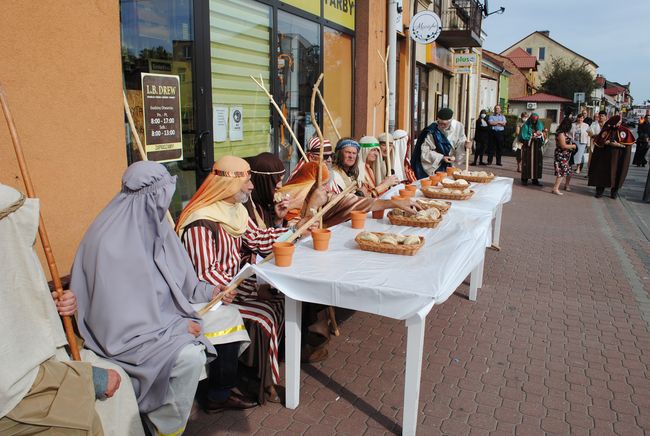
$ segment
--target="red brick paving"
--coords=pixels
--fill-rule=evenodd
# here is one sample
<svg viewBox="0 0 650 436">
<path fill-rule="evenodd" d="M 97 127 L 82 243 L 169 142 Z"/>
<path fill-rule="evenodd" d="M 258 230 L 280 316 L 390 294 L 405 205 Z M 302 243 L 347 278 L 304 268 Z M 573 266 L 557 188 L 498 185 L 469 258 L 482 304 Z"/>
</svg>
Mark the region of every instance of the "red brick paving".
<svg viewBox="0 0 650 436">
<path fill-rule="evenodd" d="M 467 301 L 468 286 L 463 285 L 447 302 L 433 309 L 427 319 L 422 378 L 418 434 L 425 435 L 524 435 L 551 434 L 632 435 L 650 432 L 650 335 L 628 277 L 633 273 L 648 292 L 650 244 L 637 229 L 620 202 L 605 198 L 595 200 L 583 177 L 575 181 L 574 191 L 560 198 L 550 194 L 551 176 L 545 175 L 545 188 L 521 187 L 516 180 L 512 202 L 504 207 L 501 252 L 487 252 L 484 283 L 476 302 Z M 185 434 L 198 435 L 235 434 L 286 435 L 362 435 L 400 433 L 405 347 L 404 323 L 367 314 L 338 310 L 342 335 L 332 339 L 328 361 L 303 367 L 300 407 L 291 411 L 273 403 L 247 411 L 208 415 L 196 410 L 191 418 Z M 517 178 L 509 160 L 500 174 Z M 618 251 L 605 232 L 618 243 Z"/>
</svg>

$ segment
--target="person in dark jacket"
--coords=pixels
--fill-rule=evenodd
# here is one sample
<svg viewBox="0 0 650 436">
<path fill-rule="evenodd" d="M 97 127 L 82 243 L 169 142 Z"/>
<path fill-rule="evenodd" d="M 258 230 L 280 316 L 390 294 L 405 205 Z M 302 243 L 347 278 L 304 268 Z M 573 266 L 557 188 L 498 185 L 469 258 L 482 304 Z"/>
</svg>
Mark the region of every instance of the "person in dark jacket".
<svg viewBox="0 0 650 436">
<path fill-rule="evenodd" d="M 638 134 L 638 138 L 635 155 L 632 163 L 638 167 L 645 167 L 647 163 L 646 155 L 648 151 L 650 138 L 650 115 L 645 115 L 645 119 L 644 122 L 639 124 L 637 132 Z"/>
<path fill-rule="evenodd" d="M 478 165 L 487 165 L 483 161 L 483 156 L 489 141 L 490 136 L 490 127 L 488 123 L 486 110 L 481 110 L 479 118 L 476 120 L 474 142 L 475 140 L 475 150 L 474 159 L 472 164 L 473 166 L 477 165 L 477 160 L 479 161 Z"/>
</svg>

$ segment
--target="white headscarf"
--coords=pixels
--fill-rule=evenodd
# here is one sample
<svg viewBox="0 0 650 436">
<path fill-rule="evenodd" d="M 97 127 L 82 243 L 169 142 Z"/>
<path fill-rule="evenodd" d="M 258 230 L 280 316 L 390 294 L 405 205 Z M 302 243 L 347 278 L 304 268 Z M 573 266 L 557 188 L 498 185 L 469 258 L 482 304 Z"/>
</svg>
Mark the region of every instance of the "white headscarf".
<svg viewBox="0 0 650 436">
<path fill-rule="evenodd" d="M 379 185 L 383 180 L 383 176 L 382 171 L 383 161 L 378 139 L 371 136 L 365 136 L 360 139 L 359 143 L 361 147 L 360 152 L 360 156 L 358 161 L 359 175 L 358 179 L 361 183 L 366 182 L 367 175 L 365 168 L 366 160 L 372 149 L 377 149 L 378 156 L 373 165 L 371 166 L 374 173 L 375 181 L 375 186 Z"/>
<path fill-rule="evenodd" d="M 66 344 L 65 335 L 38 258 L 33 248 L 39 223 L 39 201 L 35 199 L 25 199 L 21 193 L 10 187 L 0 184 L 0 218 L 0 242 L 0 330 L 4 338 L 0 342 L 0 417 L 4 416 L 16 406 L 28 392 L 36 378 L 39 366 L 44 362 L 54 356 L 57 348 Z M 3 211 L 11 209 L 15 210 L 4 217 Z"/>
<path fill-rule="evenodd" d="M 406 157 L 408 144 L 408 133 L 403 130 L 397 130 L 393 132 L 393 137 L 394 157 L 393 168 L 395 172 L 396 177 L 398 177 L 398 180 L 402 180 L 406 179 L 406 175 L 404 166 L 404 162 Z"/>
</svg>

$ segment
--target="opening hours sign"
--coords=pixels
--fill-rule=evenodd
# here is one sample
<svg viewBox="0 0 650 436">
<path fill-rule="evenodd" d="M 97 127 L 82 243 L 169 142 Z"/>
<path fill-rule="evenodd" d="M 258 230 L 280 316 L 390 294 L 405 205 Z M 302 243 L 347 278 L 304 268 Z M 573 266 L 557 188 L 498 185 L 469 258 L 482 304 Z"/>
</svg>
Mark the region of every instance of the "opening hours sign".
<svg viewBox="0 0 650 436">
<path fill-rule="evenodd" d="M 149 160 L 161 162 L 169 162 L 183 159 L 180 93 L 180 81 L 178 76 L 146 73 L 141 74 L 142 85 L 145 151 Z"/>
</svg>

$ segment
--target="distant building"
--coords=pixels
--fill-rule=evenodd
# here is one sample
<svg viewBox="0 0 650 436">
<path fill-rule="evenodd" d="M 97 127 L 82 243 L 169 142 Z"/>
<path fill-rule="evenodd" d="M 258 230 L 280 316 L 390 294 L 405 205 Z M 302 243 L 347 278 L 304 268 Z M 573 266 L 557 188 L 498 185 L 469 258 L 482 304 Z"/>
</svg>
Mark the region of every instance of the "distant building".
<svg viewBox="0 0 650 436">
<path fill-rule="evenodd" d="M 479 105 L 480 109 L 492 110 L 498 103 L 505 112 L 509 94 L 508 83 L 512 73 L 506 69 L 504 62 L 491 55 L 488 51 L 483 51 L 481 62 L 481 75 Z"/>
<path fill-rule="evenodd" d="M 551 131 L 555 131 L 563 113 L 564 107 L 573 103 L 570 99 L 541 92 L 528 96 L 509 99 L 509 113 L 517 115 L 524 111 L 529 113 L 536 112 L 541 118 L 547 118 L 551 120 Z"/>
<path fill-rule="evenodd" d="M 507 77 L 507 96 L 505 96 L 505 101 L 509 98 L 525 96 L 533 94 L 537 89 L 533 82 L 536 80 L 535 73 L 537 67 L 537 63 L 535 58 L 523 52 L 525 56 L 520 58 L 514 57 L 512 58 L 504 56 L 498 54 L 484 49 L 483 54 L 503 64 L 503 66 L 511 75 Z M 503 93 L 503 88 L 500 89 Z"/>
<path fill-rule="evenodd" d="M 570 61 L 574 61 L 581 65 L 585 65 L 595 78 L 598 64 L 574 51 L 550 37 L 550 32 L 546 30 L 543 31 L 535 31 L 517 42 L 501 52 L 502 55 L 510 57 L 514 55 L 521 56 L 520 50 L 536 58 L 539 66 L 536 73 L 537 84 L 542 84 L 544 77 L 545 69 L 550 60 L 554 58 L 562 58 Z"/>
</svg>

